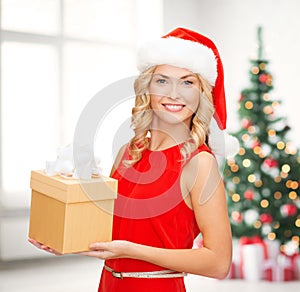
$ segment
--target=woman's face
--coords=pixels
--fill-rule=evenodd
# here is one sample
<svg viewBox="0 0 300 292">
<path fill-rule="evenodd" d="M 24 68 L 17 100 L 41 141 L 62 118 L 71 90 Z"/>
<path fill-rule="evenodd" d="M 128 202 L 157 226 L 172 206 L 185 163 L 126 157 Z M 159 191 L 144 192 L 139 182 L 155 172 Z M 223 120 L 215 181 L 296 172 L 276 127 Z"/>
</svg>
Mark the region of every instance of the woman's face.
<svg viewBox="0 0 300 292">
<path fill-rule="evenodd" d="M 154 114 L 153 117 L 162 121 L 173 124 L 182 123 L 189 127 L 193 115 L 197 110 L 200 100 L 200 90 L 201 88 L 200 81 L 196 74 L 186 69 L 181 68 L 168 65 L 160 65 L 156 67 L 149 85 L 150 101 L 152 110 Z"/>
</svg>

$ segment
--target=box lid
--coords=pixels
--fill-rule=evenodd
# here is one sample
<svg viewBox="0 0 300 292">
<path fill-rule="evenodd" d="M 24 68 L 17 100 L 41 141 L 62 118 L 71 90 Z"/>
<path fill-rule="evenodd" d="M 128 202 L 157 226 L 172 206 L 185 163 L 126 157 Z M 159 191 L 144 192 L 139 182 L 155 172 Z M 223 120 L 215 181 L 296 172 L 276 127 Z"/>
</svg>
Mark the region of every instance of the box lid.
<svg viewBox="0 0 300 292">
<path fill-rule="evenodd" d="M 53 176 L 47 176 L 44 170 L 32 170 L 31 173 L 30 187 L 35 190 L 48 196 L 63 202 L 68 203 L 103 200 L 114 199 L 117 197 L 117 180 L 108 177 L 102 176 L 88 180 L 84 180 L 72 178 L 65 178 L 59 175 Z"/>
</svg>

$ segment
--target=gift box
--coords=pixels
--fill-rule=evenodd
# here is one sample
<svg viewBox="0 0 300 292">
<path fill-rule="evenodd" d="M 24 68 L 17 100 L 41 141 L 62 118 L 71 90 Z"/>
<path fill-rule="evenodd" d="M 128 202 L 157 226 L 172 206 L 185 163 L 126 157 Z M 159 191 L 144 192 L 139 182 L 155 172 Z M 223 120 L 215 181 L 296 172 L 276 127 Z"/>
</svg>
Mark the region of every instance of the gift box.
<svg viewBox="0 0 300 292">
<path fill-rule="evenodd" d="M 295 260 L 294 258 L 295 273 L 295 279 L 300 280 L 300 255 L 296 255 Z"/>
<path fill-rule="evenodd" d="M 280 255 L 276 261 L 273 259 L 267 260 L 264 264 L 264 279 L 267 281 L 290 281 L 295 280 L 294 269 L 293 269 L 291 261 L 287 257 Z"/>
<path fill-rule="evenodd" d="M 110 241 L 112 234 L 112 222 L 113 216 L 114 200 L 117 196 L 117 180 L 107 177 L 101 176 L 87 180 L 80 180 L 72 178 L 63 177 L 59 175 L 51 176 L 46 175 L 44 171 L 40 170 L 31 172 L 30 186 L 32 191 L 30 214 L 29 237 L 45 245 L 50 247 L 63 254 L 79 252 L 88 250 L 91 243 L 99 241 Z"/>
<path fill-rule="evenodd" d="M 267 260 L 267 248 L 265 242 L 259 236 L 247 237 L 245 236 L 240 238 L 240 274 L 242 278 L 248 281 L 260 281 L 263 277 L 263 263 L 266 258 Z"/>
</svg>

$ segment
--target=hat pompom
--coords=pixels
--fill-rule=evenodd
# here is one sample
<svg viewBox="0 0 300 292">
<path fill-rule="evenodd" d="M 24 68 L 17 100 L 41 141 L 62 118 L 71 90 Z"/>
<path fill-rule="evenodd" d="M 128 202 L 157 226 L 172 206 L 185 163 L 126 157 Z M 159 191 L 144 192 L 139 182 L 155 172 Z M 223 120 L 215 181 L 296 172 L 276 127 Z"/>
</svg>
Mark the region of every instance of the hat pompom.
<svg viewBox="0 0 300 292">
<path fill-rule="evenodd" d="M 210 124 L 210 133 L 208 141 L 209 147 L 211 148 L 217 159 L 219 164 L 225 158 L 229 158 L 235 156 L 239 150 L 240 146 L 239 142 L 237 138 L 231 135 L 225 130 L 221 130 L 218 126 L 216 121 L 213 117 Z"/>
</svg>

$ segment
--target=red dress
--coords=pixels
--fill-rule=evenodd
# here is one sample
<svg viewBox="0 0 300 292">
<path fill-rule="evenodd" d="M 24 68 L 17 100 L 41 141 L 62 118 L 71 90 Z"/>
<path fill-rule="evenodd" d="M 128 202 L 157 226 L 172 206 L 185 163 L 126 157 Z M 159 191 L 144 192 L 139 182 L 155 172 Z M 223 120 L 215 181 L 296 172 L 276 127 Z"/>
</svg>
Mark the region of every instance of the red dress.
<svg viewBox="0 0 300 292">
<path fill-rule="evenodd" d="M 113 240 L 122 239 L 150 246 L 171 249 L 192 249 L 194 238 L 200 233 L 193 212 L 185 203 L 182 196 L 180 186 L 180 174 L 186 162 L 182 161 L 180 150 L 181 144 L 161 151 L 144 150 L 141 160 L 132 167 L 127 168 L 120 164 L 112 177 L 118 180 L 118 197 L 115 204 L 113 227 Z M 111 273 L 103 269 L 98 291 L 105 292 L 144 292 L 148 291 L 179 292 L 185 291 L 184 278 L 156 279 L 146 279 L 126 278 L 120 279 L 113 277 Z M 134 272 L 155 271 L 167 269 L 144 261 L 126 258 L 122 259 L 107 260 L 105 264 L 117 272 Z M 201 151 L 211 152 L 207 146 L 202 145 L 190 157 Z M 125 151 L 124 157 L 128 156 L 128 151 Z"/>
</svg>

